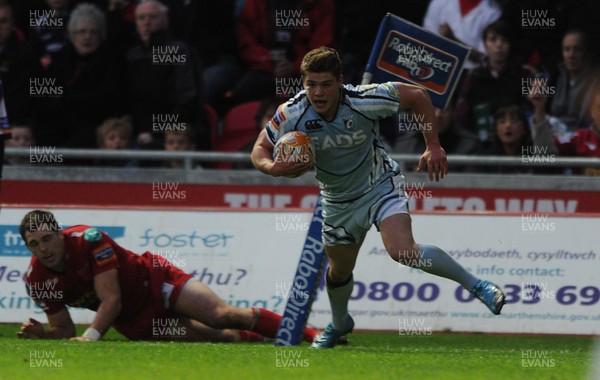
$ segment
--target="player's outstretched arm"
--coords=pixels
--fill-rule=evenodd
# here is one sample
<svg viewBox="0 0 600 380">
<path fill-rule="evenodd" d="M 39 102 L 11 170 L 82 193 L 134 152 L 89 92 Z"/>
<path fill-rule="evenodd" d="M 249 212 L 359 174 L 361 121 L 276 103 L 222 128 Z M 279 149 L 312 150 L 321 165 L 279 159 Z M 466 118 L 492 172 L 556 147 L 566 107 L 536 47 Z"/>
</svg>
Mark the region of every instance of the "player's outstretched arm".
<svg viewBox="0 0 600 380">
<path fill-rule="evenodd" d="M 97 295 L 101 302 L 99 306 L 94 320 L 91 325 L 84 333 L 81 337 L 75 337 L 71 340 L 86 341 L 94 341 L 100 339 L 108 330 L 120 312 L 122 307 L 121 302 L 121 295 L 117 269 L 112 269 L 98 274 L 94 278 L 94 287 Z"/>
<path fill-rule="evenodd" d="M 430 182 L 435 178 L 437 182 L 444 177 L 448 171 L 448 167 L 446 154 L 440 143 L 438 134 L 434 108 L 430 98 L 426 90 L 420 87 L 398 82 L 393 82 L 399 91 L 400 105 L 400 109 L 410 109 L 422 119 L 422 131 L 426 145 L 425 151 L 420 158 L 417 171 L 420 171 L 427 165 Z"/>
<path fill-rule="evenodd" d="M 48 329 L 45 330 L 42 323 L 30 317 L 28 322 L 22 322 L 20 330 L 17 334 L 18 337 L 28 339 L 67 339 L 75 336 L 75 327 L 67 309 L 66 308 L 54 314 L 47 315 L 48 321 Z"/>
</svg>

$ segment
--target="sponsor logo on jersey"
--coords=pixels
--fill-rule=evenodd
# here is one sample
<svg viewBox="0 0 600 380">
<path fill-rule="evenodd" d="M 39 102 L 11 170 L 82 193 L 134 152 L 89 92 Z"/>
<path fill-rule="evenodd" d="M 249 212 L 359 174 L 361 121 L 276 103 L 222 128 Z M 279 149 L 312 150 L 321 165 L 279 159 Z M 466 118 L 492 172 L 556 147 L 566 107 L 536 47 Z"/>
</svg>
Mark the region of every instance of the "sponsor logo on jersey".
<svg viewBox="0 0 600 380">
<path fill-rule="evenodd" d="M 359 130 L 354 132 L 345 134 L 327 135 L 323 137 L 311 136 L 311 138 L 319 150 L 326 150 L 332 148 L 347 148 L 362 144 L 367 140 L 367 137 L 362 130 Z"/>
<path fill-rule="evenodd" d="M 325 127 L 323 125 L 319 123 L 320 119 L 313 119 L 305 122 L 305 127 L 307 131 L 312 131 L 321 130 Z"/>
<path fill-rule="evenodd" d="M 109 264 L 117 259 L 113 249 L 110 244 L 106 243 L 97 248 L 93 252 L 93 254 L 97 264 L 101 266 Z"/>
<path fill-rule="evenodd" d="M 95 242 L 101 240 L 102 236 L 99 230 L 96 228 L 91 227 L 85 230 L 83 235 L 85 240 L 89 242 Z"/>
</svg>

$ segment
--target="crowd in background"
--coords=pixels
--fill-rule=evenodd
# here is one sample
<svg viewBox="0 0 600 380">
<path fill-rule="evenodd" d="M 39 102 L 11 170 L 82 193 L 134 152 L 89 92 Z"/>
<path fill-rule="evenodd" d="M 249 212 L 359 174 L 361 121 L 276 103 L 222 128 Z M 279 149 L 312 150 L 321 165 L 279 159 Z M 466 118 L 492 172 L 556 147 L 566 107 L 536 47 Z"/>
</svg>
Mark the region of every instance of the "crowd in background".
<svg viewBox="0 0 600 380">
<path fill-rule="evenodd" d="M 473 48 L 449 107 L 436 111 L 441 142 L 448 154 L 518 156 L 539 154 L 600 157 L 600 77 L 596 69 L 600 60 L 600 45 L 595 40 L 600 33 L 600 1 L 529 0 L 517 1 L 469 0 L 158 0 L 142 1 L 114 0 L 0 0 L 0 77 L 13 137 L 6 146 L 42 146 L 113 149 L 216 150 L 218 139 L 235 138 L 214 131 L 235 107 L 253 102 L 258 105 L 246 117 L 257 135 L 277 106 L 302 89 L 299 68 L 302 57 L 310 50 L 323 45 L 337 48 L 342 59 L 344 83 L 359 85 L 381 18 L 389 12 Z M 391 153 L 422 153 L 425 145 L 421 135 L 398 128 L 406 118 L 382 121 L 381 134 Z M 507 173 L 520 172 L 562 172 L 559 168 L 535 168 L 531 165 L 479 167 L 451 165 L 451 170 Z M 93 165 L 138 166 L 138 162 L 114 160 L 84 163 Z M 248 151 L 252 141 L 244 141 L 235 150 Z M 181 161 L 160 164 L 166 167 L 181 167 Z M 585 174 L 599 174 L 597 170 L 584 169 Z M 8 164 L 26 163 L 13 158 Z"/>
</svg>

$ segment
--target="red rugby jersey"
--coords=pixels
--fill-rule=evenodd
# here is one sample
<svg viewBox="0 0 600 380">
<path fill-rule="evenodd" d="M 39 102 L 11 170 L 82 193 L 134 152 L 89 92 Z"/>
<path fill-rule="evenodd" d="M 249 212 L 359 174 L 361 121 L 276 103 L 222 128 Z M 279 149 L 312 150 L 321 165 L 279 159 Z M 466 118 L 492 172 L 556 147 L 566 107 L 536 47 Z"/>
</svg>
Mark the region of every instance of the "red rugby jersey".
<svg viewBox="0 0 600 380">
<path fill-rule="evenodd" d="M 151 295 L 150 284 L 149 255 L 138 255 L 120 246 L 105 233 L 86 225 L 77 225 L 62 231 L 64 238 L 65 260 L 64 273 L 56 272 L 44 267 L 33 255 L 26 276 L 26 285 L 28 293 L 35 302 L 49 315 L 56 313 L 68 306 L 85 308 L 96 311 L 100 303 L 94 288 L 94 276 L 112 269 L 117 269 L 121 294 L 122 308 L 114 323 L 124 322 L 135 316 L 143 305 L 149 301 Z"/>
</svg>

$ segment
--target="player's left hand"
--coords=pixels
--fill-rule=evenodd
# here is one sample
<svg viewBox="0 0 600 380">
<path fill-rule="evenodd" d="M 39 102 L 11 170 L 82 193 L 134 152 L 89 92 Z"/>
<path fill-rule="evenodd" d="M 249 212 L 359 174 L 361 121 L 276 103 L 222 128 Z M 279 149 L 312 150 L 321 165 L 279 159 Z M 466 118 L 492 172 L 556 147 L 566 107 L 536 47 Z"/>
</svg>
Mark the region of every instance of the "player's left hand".
<svg viewBox="0 0 600 380">
<path fill-rule="evenodd" d="M 439 145 L 431 145 L 427 146 L 426 150 L 420 158 L 417 170 L 419 172 L 427 165 L 428 170 L 428 174 L 430 181 L 432 181 L 435 174 L 435 181 L 439 183 L 439 180 L 444 178 L 448 171 L 448 165 L 447 161 L 446 154 L 443 148 Z"/>
<path fill-rule="evenodd" d="M 86 342 L 90 342 L 94 341 L 94 340 L 88 337 L 80 336 L 76 337 L 69 338 L 71 339 L 69 340 L 75 341 Z"/>
<path fill-rule="evenodd" d="M 33 318 L 29 318 L 29 321 L 22 323 L 19 332 L 16 333 L 19 338 L 30 339 L 41 339 L 45 337 L 45 332 L 42 324 L 38 321 Z"/>
</svg>

